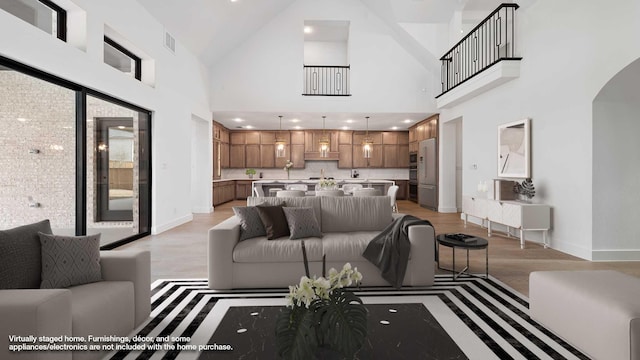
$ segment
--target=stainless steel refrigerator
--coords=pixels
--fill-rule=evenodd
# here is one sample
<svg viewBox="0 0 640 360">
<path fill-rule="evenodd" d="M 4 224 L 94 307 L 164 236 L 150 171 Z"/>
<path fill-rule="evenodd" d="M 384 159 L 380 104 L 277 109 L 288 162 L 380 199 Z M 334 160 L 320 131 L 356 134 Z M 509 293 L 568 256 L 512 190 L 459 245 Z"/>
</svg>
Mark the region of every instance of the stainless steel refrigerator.
<svg viewBox="0 0 640 360">
<path fill-rule="evenodd" d="M 438 206 L 438 200 L 437 181 L 438 177 L 437 154 L 437 144 L 436 139 L 427 139 L 429 140 L 424 140 L 419 143 L 418 154 L 418 202 L 420 206 L 436 211 Z"/>
</svg>

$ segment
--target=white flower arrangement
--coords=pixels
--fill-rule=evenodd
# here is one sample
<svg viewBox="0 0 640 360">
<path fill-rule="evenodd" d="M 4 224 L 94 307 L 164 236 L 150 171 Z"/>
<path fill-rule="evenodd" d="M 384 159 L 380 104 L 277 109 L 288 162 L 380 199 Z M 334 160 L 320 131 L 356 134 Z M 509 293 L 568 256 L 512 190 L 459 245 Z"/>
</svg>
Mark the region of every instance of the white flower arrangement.
<svg viewBox="0 0 640 360">
<path fill-rule="evenodd" d="M 287 161 L 284 167 L 284 170 L 288 172 L 293 166 L 294 165 L 292 161 L 291 163 L 291 160 L 287 160 Z"/>
<path fill-rule="evenodd" d="M 327 179 L 321 179 L 318 184 L 322 188 L 332 188 L 336 187 L 337 183 L 333 180 Z"/>
<path fill-rule="evenodd" d="M 346 263 L 340 272 L 333 268 L 329 269 L 329 275 L 328 279 L 322 277 L 310 279 L 307 275 L 301 277 L 299 285 L 289 286 L 290 293 L 287 297 L 287 307 L 301 306 L 304 305 L 307 309 L 313 301 L 317 299 L 328 299 L 334 290 L 358 284 L 362 279 L 362 275 L 356 268 L 352 268 L 350 263 Z"/>
</svg>

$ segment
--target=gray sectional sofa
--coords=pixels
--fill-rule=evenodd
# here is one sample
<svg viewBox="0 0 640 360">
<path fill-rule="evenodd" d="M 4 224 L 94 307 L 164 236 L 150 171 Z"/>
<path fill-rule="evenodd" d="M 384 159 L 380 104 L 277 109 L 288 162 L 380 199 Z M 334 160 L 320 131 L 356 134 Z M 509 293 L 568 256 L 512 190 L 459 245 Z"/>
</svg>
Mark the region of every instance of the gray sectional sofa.
<svg viewBox="0 0 640 360">
<path fill-rule="evenodd" d="M 43 351 L 15 352 L 9 351 L 9 336 L 45 336 L 54 337 L 67 336 L 86 337 L 90 334 L 96 336 L 127 336 L 150 316 L 150 253 L 146 251 L 100 251 L 100 269 L 102 280 L 81 285 L 52 289 L 24 288 L 24 282 L 20 284 L 13 275 L 19 276 L 34 267 L 39 268 L 39 263 L 30 261 L 35 256 L 40 256 L 37 245 L 38 239 L 37 231 L 42 231 L 42 222 L 34 225 L 0 232 L 0 250 L 10 257 L 7 263 L 13 258 L 32 252 L 24 261 L 14 261 L 11 268 L 0 266 L 0 348 L 0 359 L 59 359 L 63 360 L 98 359 L 106 355 L 105 351 Z M 24 265 L 24 269 L 16 268 Z"/>
<path fill-rule="evenodd" d="M 363 274 L 362 286 L 389 286 L 388 282 L 381 277 L 380 270 L 364 258 L 362 254 L 370 240 L 401 214 L 392 213 L 389 196 L 373 196 L 369 197 L 294 197 L 290 198 L 250 197 L 247 201 L 248 207 L 260 204 L 277 205 L 284 201 L 287 207 L 311 207 L 321 228 L 322 237 L 311 237 L 304 239 L 312 276 L 322 274 L 322 257 L 326 254 L 326 269 L 335 268 L 339 270 L 347 261 Z M 240 241 L 240 219 L 236 215 L 209 229 L 208 260 L 208 270 L 209 288 L 214 289 L 287 287 L 298 283 L 304 272 L 303 259 L 300 241 L 283 237 L 269 241 L 264 235 Z M 408 265 L 403 285 L 414 286 L 431 286 L 434 281 L 434 230 L 430 225 L 417 225 L 409 227 L 408 235 L 411 246 Z"/>
</svg>

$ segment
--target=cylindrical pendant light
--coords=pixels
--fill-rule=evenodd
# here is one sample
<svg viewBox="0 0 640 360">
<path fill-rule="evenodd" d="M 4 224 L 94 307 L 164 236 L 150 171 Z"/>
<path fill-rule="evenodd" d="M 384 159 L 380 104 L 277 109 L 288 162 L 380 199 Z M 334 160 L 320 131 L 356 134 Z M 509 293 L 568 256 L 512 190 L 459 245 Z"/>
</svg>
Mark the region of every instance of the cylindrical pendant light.
<svg viewBox="0 0 640 360">
<path fill-rule="evenodd" d="M 275 146 L 276 157 L 278 158 L 282 158 L 286 156 L 286 142 L 284 139 L 280 138 L 280 134 L 279 132 L 276 137 Z M 279 116 L 280 120 L 280 132 L 282 131 L 282 116 Z"/>
<path fill-rule="evenodd" d="M 322 116 L 323 120 L 323 127 L 322 125 L 323 131 L 322 136 L 319 141 L 320 153 L 320 157 L 326 158 L 328 155 L 330 144 L 329 138 L 326 136 L 325 129 L 325 120 L 326 116 Z"/>
<path fill-rule="evenodd" d="M 371 156 L 373 148 L 373 142 L 371 138 L 369 137 L 368 132 L 368 124 L 369 118 L 367 115 L 366 120 L 366 133 L 362 143 L 363 147 L 364 158 L 368 158 L 367 159 L 371 158 Z"/>
</svg>

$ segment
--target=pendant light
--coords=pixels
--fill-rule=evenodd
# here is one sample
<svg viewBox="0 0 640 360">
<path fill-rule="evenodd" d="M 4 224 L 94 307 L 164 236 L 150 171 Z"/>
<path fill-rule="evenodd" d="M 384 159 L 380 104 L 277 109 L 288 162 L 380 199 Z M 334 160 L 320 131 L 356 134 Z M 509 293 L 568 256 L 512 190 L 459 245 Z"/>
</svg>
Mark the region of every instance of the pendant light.
<svg viewBox="0 0 640 360">
<path fill-rule="evenodd" d="M 280 138 L 280 134 L 282 131 L 282 117 L 284 116 L 279 115 L 280 121 L 280 130 L 277 134 L 276 136 L 275 145 L 276 157 L 279 158 L 284 158 L 286 154 L 286 142 L 284 139 Z"/>
<path fill-rule="evenodd" d="M 373 147 L 373 140 L 369 137 L 368 132 L 368 126 L 369 116 L 367 116 L 366 119 L 366 133 L 362 143 L 363 147 L 364 158 L 368 159 L 371 158 L 372 151 Z"/>
<path fill-rule="evenodd" d="M 323 129 L 322 136 L 319 141 L 320 151 L 320 157 L 325 158 L 327 159 L 330 145 L 330 143 L 329 139 L 326 135 L 325 130 L 325 120 L 326 116 L 322 116 L 323 120 Z"/>
</svg>

